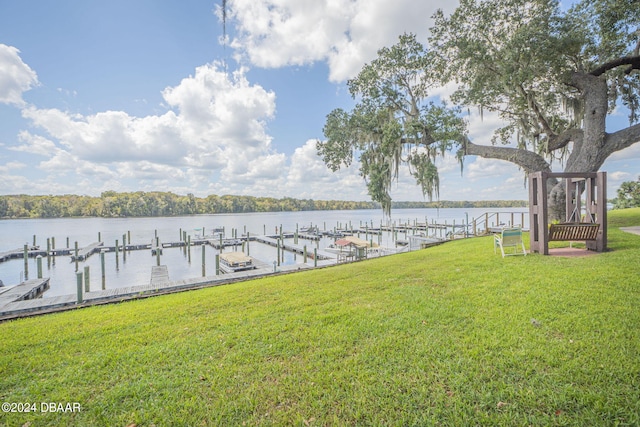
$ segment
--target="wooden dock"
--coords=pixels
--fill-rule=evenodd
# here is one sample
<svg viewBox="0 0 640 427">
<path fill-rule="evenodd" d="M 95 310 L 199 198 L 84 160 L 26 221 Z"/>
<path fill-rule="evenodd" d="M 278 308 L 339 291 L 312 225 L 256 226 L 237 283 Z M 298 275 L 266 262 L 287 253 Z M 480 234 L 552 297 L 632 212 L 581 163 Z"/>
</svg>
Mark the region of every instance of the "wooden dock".
<svg viewBox="0 0 640 427">
<path fill-rule="evenodd" d="M 229 284 L 276 274 L 285 274 L 302 270 L 313 268 L 313 263 L 281 266 L 274 272 L 274 267 L 264 263 L 256 263 L 256 269 L 220 275 L 186 279 L 176 281 L 164 280 L 152 281 L 145 285 L 133 286 L 86 292 L 83 296 L 83 302 L 78 304 L 76 295 L 72 294 L 53 297 L 24 300 L 14 300 L 10 302 L 0 302 L 0 321 L 35 315 L 67 310 L 82 307 L 123 301 L 144 298 L 152 296 Z M 48 286 L 48 279 L 45 280 Z"/>
<path fill-rule="evenodd" d="M 154 266 L 152 267 L 150 283 L 151 286 L 161 286 L 166 284 L 170 282 L 169 277 L 168 268 L 165 264 L 160 266 Z"/>
<path fill-rule="evenodd" d="M 0 253 L 0 262 L 2 262 L 6 261 L 10 259 L 19 258 L 23 258 L 24 254 L 24 250 L 23 248 L 19 248 L 17 249 L 11 250 Z"/>
<path fill-rule="evenodd" d="M 40 298 L 45 291 L 49 289 L 49 278 L 42 279 L 34 279 L 26 281 L 12 287 L 4 287 L 0 288 L 0 311 L 7 305 L 14 302 L 36 299 Z"/>
<path fill-rule="evenodd" d="M 294 253 L 304 255 L 304 245 L 301 245 L 283 241 L 280 242 L 280 247 L 286 250 Z M 277 236 L 255 236 L 255 241 L 275 247 L 279 246 Z M 334 259 L 335 256 L 323 250 L 318 249 L 317 252 L 318 256 L 318 260 Z M 314 248 L 307 248 L 307 256 L 312 259 L 314 254 Z"/>
<path fill-rule="evenodd" d="M 87 246 L 79 249 L 77 255 L 72 255 L 71 257 L 72 261 L 83 261 L 85 260 L 95 253 L 99 252 L 103 247 L 103 242 L 95 242 Z"/>
</svg>

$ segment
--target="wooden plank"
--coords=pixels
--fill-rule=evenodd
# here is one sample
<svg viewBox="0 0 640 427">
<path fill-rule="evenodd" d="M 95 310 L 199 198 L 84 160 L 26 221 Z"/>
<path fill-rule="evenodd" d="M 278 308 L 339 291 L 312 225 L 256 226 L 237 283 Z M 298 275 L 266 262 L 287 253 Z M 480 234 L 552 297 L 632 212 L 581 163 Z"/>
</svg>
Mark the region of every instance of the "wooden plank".
<svg viewBox="0 0 640 427">
<path fill-rule="evenodd" d="M 77 260 L 81 261 L 85 260 L 90 256 L 96 252 L 103 244 L 102 242 L 95 242 L 91 244 L 78 250 L 78 256 L 72 255 L 71 259 L 74 260 L 78 259 Z"/>
<path fill-rule="evenodd" d="M 568 224 L 551 224 L 549 232 L 549 241 L 587 241 L 596 240 L 598 236 L 599 224 L 594 224 L 576 223 Z"/>
<path fill-rule="evenodd" d="M 159 266 L 153 266 L 151 274 L 150 284 L 154 286 L 159 286 L 166 283 L 170 282 L 168 271 L 168 267 L 165 265 Z"/>
<path fill-rule="evenodd" d="M 49 287 L 49 278 L 43 279 L 35 279 L 26 281 L 12 287 L 0 294 L 0 306 L 2 306 L 14 302 L 24 300 L 29 300 L 39 298 Z"/>
</svg>

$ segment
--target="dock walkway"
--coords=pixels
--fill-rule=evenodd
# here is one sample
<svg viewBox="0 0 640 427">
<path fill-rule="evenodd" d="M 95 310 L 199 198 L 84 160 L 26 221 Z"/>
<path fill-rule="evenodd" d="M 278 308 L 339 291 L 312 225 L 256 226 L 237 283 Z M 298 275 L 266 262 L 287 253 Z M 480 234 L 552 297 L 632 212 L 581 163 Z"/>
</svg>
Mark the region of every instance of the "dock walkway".
<svg viewBox="0 0 640 427">
<path fill-rule="evenodd" d="M 88 306 L 136 299 L 188 290 L 224 285 L 257 278 L 280 274 L 285 274 L 313 268 L 313 262 L 305 264 L 298 264 L 277 267 L 276 273 L 271 265 L 259 262 L 256 269 L 204 277 L 185 279 L 176 281 L 164 280 L 154 281 L 153 279 L 146 285 L 133 286 L 86 292 L 83 296 L 83 303 L 77 304 L 77 295 L 73 294 L 44 298 L 8 302 L 0 300 L 0 321 L 33 315 L 61 311 Z M 47 284 L 49 279 L 45 279 Z"/>
<path fill-rule="evenodd" d="M 45 291 L 49 289 L 49 278 L 44 279 L 34 279 L 23 282 L 15 286 L 5 288 L 5 287 L 0 288 L 0 312 L 4 310 L 4 307 L 17 301 L 24 301 L 38 299 Z"/>
<path fill-rule="evenodd" d="M 169 279 L 168 268 L 165 264 L 160 266 L 154 266 L 152 267 L 150 283 L 151 286 L 161 286 L 171 281 Z"/>
<path fill-rule="evenodd" d="M 304 254 L 304 245 L 296 244 L 284 241 L 280 242 L 280 247 L 285 249 L 285 250 L 299 254 Z M 270 236 L 256 236 L 254 239 L 259 242 L 265 244 L 275 247 L 279 246 L 277 238 Z M 335 255 L 317 248 L 318 260 L 334 259 Z M 314 251 L 314 247 L 307 247 L 307 257 L 313 258 Z"/>
<path fill-rule="evenodd" d="M 83 261 L 95 253 L 101 251 L 103 244 L 102 242 L 95 242 L 91 244 L 78 250 L 78 254 L 71 257 L 72 261 Z"/>
</svg>

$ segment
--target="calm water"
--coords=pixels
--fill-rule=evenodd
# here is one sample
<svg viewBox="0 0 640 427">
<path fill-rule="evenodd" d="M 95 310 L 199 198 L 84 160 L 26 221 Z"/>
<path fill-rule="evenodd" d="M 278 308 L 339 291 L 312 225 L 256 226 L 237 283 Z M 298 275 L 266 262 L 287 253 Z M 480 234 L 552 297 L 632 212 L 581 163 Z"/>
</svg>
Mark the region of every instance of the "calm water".
<svg viewBox="0 0 640 427">
<path fill-rule="evenodd" d="M 0 220 L 0 252 L 22 248 L 24 244 L 32 245 L 35 234 L 36 245 L 46 249 L 46 238 L 55 238 L 55 247 L 60 248 L 71 247 L 77 242 L 80 248 L 98 241 L 98 232 L 105 246 L 114 246 L 117 239 L 121 245 L 123 234 L 131 234 L 131 244 L 148 244 L 157 234 L 162 242 L 176 242 L 180 240 L 180 229 L 195 238 L 204 227 L 206 234 L 211 234 L 212 228 L 225 227 L 226 237 L 231 237 L 232 229 L 237 229 L 239 235 L 248 231 L 252 235 L 275 234 L 281 225 L 284 231 L 295 231 L 296 225 L 300 228 L 312 225 L 328 230 L 338 227 L 377 227 L 390 221 L 398 223 L 431 222 L 462 224 L 488 212 L 527 212 L 526 208 L 498 209 L 411 209 L 393 210 L 391 218 L 383 218 L 381 210 L 323 211 L 201 215 L 195 216 L 140 218 L 76 218 Z M 103 285 L 101 278 L 100 256 L 96 254 L 77 264 L 80 271 L 89 265 L 91 281 L 91 290 L 95 290 L 147 284 L 150 279 L 151 266 L 156 265 L 156 257 L 151 255 L 150 250 L 129 251 L 125 258 L 122 253 L 116 258 L 115 252 L 105 253 L 106 277 Z M 202 251 L 205 251 L 206 275 L 215 275 L 215 255 L 220 252 L 209 246 L 192 246 L 190 252 L 180 248 L 164 248 L 161 263 L 168 266 L 170 279 L 175 280 L 202 276 Z M 51 277 L 50 288 L 45 297 L 76 293 L 76 267 L 68 255 L 43 259 L 43 277 Z M 8 286 L 18 284 L 25 276 L 23 259 L 16 259 L 0 263 L 0 279 Z M 270 265 L 277 259 L 276 248 L 251 241 L 249 248 L 251 256 Z M 324 238 L 319 242 L 299 240 L 300 245 L 306 244 L 311 253 L 315 247 L 323 248 L 334 241 L 330 238 Z M 286 252 L 282 265 L 288 265 L 303 262 L 302 256 Z M 28 278 L 37 278 L 36 258 L 28 258 Z M 380 241 L 381 246 L 394 247 L 394 236 L 385 232 Z M 504 214 L 504 221 L 508 222 L 508 216 Z M 226 248 L 227 253 L 235 248 Z M 529 218 L 525 215 L 526 224 Z"/>
</svg>

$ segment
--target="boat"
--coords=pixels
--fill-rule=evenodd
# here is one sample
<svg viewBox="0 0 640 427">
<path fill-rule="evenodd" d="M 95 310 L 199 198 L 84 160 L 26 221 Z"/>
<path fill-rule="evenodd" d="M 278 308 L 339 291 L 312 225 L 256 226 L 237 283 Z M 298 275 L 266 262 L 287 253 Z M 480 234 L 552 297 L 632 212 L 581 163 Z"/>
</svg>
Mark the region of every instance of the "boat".
<svg viewBox="0 0 640 427">
<path fill-rule="evenodd" d="M 253 259 L 241 252 L 230 252 L 228 253 L 224 253 L 219 255 L 220 263 L 220 268 L 223 272 L 228 273 L 232 273 L 240 271 L 250 270 L 255 268 L 255 265 L 253 263 Z"/>
</svg>

